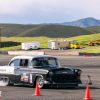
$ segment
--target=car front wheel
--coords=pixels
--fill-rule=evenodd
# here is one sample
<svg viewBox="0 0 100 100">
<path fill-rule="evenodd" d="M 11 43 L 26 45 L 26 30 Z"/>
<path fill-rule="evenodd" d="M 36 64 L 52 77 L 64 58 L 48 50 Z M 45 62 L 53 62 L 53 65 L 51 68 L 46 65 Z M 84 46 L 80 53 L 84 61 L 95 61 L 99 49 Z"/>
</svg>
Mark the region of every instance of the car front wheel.
<svg viewBox="0 0 100 100">
<path fill-rule="evenodd" d="M 40 77 L 37 77 L 36 81 L 36 85 L 38 83 L 40 89 L 44 88 L 45 87 L 44 82 L 44 81 L 43 77 L 39 76 Z"/>
</svg>

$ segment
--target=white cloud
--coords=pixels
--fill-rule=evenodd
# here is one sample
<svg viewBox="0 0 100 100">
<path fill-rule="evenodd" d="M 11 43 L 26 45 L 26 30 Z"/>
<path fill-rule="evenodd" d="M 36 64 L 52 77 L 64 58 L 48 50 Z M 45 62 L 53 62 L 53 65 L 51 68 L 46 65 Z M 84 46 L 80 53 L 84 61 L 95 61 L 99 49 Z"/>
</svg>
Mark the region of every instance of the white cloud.
<svg viewBox="0 0 100 100">
<path fill-rule="evenodd" d="M 24 12 L 28 11 L 28 10 L 31 6 L 33 9 L 35 5 L 36 7 L 35 2 L 35 0 L 0 0 L 0 13 L 3 14 L 13 14 L 11 15 L 16 14 L 18 14 L 24 11 Z"/>
<path fill-rule="evenodd" d="M 56 10 L 51 8 L 42 8 L 41 10 L 45 12 L 56 12 Z"/>
<path fill-rule="evenodd" d="M 100 5 L 100 0 L 0 0 L 0 13 L 9 13 L 11 14 L 20 12 L 25 11 L 31 10 L 30 9 L 30 8 L 34 10 L 41 10 L 45 11 L 44 10 L 49 12 L 50 10 L 50 12 L 53 11 L 58 11 L 56 12 L 65 10 L 69 9 L 72 10 L 73 8 L 76 9 L 77 9 L 77 8 L 82 10 L 85 11 L 89 11 L 91 12 L 97 10 L 97 8 L 100 8 L 99 3 Z"/>
<path fill-rule="evenodd" d="M 59 21 L 70 20 L 68 21 L 75 20 L 81 18 L 88 17 L 92 17 L 99 18 L 100 16 L 99 10 L 100 8 L 99 3 L 100 5 L 100 0 L 0 0 L 0 15 L 5 15 L 22 16 L 32 16 L 36 21 L 37 19 L 35 18 L 40 18 L 36 16 L 44 17 L 48 17 L 47 19 L 54 21 L 55 20 L 54 18 L 58 17 L 59 19 Z M 62 17 L 63 15 L 63 19 L 61 19 Z M 43 19 L 42 17 L 41 20 Z"/>
</svg>

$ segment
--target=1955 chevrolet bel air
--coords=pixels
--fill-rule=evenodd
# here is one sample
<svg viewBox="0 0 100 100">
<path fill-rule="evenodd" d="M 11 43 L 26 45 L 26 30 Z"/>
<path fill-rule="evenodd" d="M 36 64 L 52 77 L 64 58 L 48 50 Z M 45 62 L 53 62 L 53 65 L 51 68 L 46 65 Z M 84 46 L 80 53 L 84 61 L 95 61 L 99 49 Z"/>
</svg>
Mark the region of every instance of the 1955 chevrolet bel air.
<svg viewBox="0 0 100 100">
<path fill-rule="evenodd" d="M 83 72 L 79 69 L 65 67 L 61 67 L 59 62 L 57 58 L 53 56 L 45 55 L 23 55 L 19 56 L 16 56 L 13 58 L 11 60 L 8 65 L 9 66 L 0 66 L 0 79 L 3 83 L 5 86 L 12 85 L 15 83 L 29 84 L 30 85 L 34 86 L 38 83 L 39 84 L 39 88 L 43 88 L 49 86 L 54 87 L 52 86 L 61 87 L 59 86 L 66 87 L 78 87 L 78 84 L 82 84 L 81 77 L 81 73 Z"/>
</svg>

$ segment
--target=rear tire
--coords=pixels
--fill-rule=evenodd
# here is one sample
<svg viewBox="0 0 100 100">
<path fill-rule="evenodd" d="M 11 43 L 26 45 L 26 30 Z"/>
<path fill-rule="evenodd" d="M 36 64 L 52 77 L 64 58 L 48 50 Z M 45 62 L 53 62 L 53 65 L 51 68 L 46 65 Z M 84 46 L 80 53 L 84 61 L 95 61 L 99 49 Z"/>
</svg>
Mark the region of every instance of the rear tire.
<svg viewBox="0 0 100 100">
<path fill-rule="evenodd" d="M 9 78 L 3 78 L 2 82 L 3 80 L 3 85 L 5 86 L 9 86 L 10 85 Z"/>
<path fill-rule="evenodd" d="M 12 86 L 13 84 L 14 83 L 10 83 L 10 81 L 8 77 L 6 78 L 2 78 L 3 85 L 6 86 Z"/>
<path fill-rule="evenodd" d="M 63 50 L 67 50 L 66 46 L 65 48 L 64 46 Z"/>
</svg>

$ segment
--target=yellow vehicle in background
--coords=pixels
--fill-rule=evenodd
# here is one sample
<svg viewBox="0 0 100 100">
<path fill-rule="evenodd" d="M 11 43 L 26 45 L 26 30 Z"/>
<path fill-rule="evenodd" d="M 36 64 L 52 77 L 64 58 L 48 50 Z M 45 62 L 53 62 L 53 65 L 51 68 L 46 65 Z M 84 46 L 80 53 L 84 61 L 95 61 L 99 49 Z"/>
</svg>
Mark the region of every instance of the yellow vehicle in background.
<svg viewBox="0 0 100 100">
<path fill-rule="evenodd" d="M 79 49 L 80 48 L 80 44 L 76 43 L 77 44 L 72 44 L 69 46 L 73 49 Z"/>
<path fill-rule="evenodd" d="M 100 39 L 96 39 L 98 40 L 91 41 L 87 44 L 90 46 L 100 45 Z"/>
</svg>

